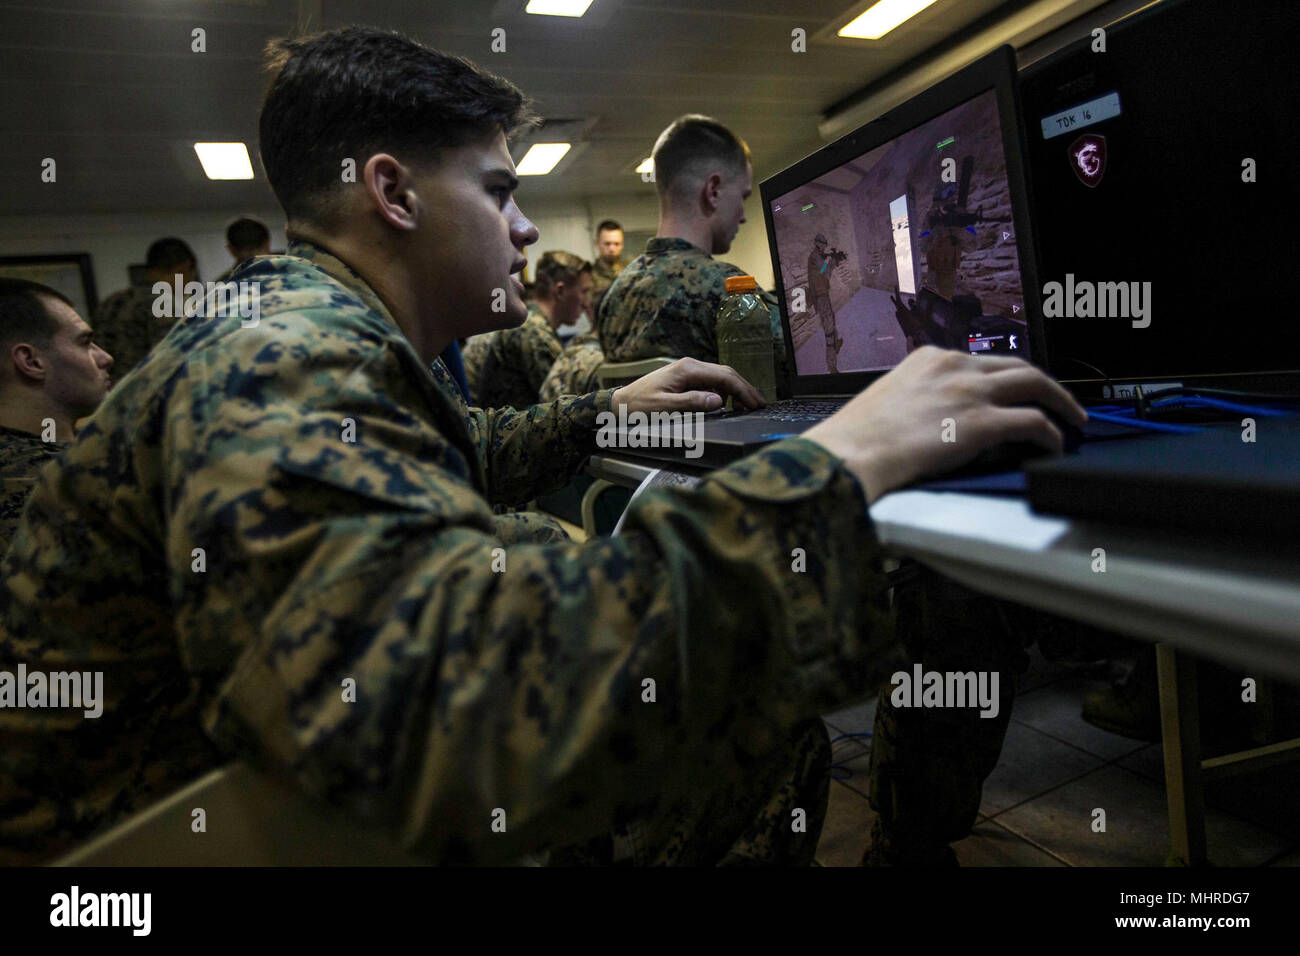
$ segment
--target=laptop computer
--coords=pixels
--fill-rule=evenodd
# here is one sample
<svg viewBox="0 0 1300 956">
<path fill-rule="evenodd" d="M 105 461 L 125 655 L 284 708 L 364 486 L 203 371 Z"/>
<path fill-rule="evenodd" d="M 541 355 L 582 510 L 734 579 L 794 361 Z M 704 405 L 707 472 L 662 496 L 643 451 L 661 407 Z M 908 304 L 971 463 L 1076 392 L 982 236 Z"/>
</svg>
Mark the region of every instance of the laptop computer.
<svg viewBox="0 0 1300 956">
<path fill-rule="evenodd" d="M 1042 350 L 1037 316 L 1037 284 L 1031 251 L 1012 47 L 1003 46 L 882 116 L 761 183 L 760 190 L 788 354 L 795 359 L 789 398 L 756 412 L 705 415 L 702 439 L 688 450 L 665 429 L 650 443 L 619 429 L 620 444 L 634 455 L 708 468 L 722 466 L 779 439 L 803 432 L 899 363 L 914 349 L 928 343 L 981 355 L 1015 355 L 1030 361 Z"/>
</svg>

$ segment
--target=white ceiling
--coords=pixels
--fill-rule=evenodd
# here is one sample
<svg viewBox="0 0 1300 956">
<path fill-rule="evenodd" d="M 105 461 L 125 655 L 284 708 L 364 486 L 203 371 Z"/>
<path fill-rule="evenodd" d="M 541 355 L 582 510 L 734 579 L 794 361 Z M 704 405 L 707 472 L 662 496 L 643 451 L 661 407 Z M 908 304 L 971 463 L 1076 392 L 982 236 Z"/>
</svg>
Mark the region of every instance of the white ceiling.
<svg viewBox="0 0 1300 956">
<path fill-rule="evenodd" d="M 854 6 L 853 0 L 596 0 L 587 17 L 577 20 L 524 15 L 520 0 L 0 0 L 0 214 L 263 208 L 273 201 L 256 157 L 257 112 L 264 83 L 260 53 L 268 38 L 294 32 L 300 23 L 314 30 L 358 23 L 399 30 L 446 52 L 461 54 L 513 81 L 537 100 L 540 114 L 552 120 L 578 120 L 586 129 L 582 143 L 552 176 L 525 179 L 520 195 L 551 200 L 654 190 L 632 172 L 663 127 L 684 111 L 711 114 L 744 136 L 754 153 L 756 182 L 819 146 L 817 125 L 827 108 L 896 70 L 1026 7 L 1027 0 L 941 0 L 883 40 L 858 46 L 816 40 L 817 34 Z M 209 182 L 203 177 L 190 144 L 197 140 L 242 140 L 249 143 L 258 177 L 252 182 Z M 57 159 L 57 183 L 39 181 L 44 157 Z M 808 52 L 791 52 L 791 30 L 806 29 Z M 205 29 L 207 53 L 191 53 L 191 29 Z M 505 28 L 507 52 L 491 53 L 491 31 Z"/>
</svg>

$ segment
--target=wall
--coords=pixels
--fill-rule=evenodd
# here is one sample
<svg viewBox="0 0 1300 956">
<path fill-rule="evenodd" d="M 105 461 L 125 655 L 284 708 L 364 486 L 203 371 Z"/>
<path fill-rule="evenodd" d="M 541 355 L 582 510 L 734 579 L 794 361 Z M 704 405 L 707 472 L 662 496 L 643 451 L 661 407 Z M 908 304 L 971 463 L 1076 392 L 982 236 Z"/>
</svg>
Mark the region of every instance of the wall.
<svg viewBox="0 0 1300 956">
<path fill-rule="evenodd" d="M 229 222 L 242 215 L 251 216 L 265 223 L 271 231 L 272 249 L 282 251 L 285 245 L 283 216 L 272 210 L 235 211 L 229 213 L 119 214 L 38 217 L 32 216 L 0 217 L 0 255 L 50 254 L 88 252 L 91 256 L 97 294 L 100 300 L 128 285 L 128 265 L 144 263 L 148 246 L 159 237 L 176 236 L 187 242 L 195 252 L 201 277 L 204 281 L 214 279 L 233 263 L 225 248 L 225 229 Z"/>
<path fill-rule="evenodd" d="M 658 204 L 655 195 L 600 195 L 565 204 L 528 200 L 525 184 L 518 197 L 521 208 L 540 230 L 540 240 L 527 252 L 531 263 L 551 249 L 564 249 L 587 258 L 595 257 L 594 230 L 596 224 L 605 219 L 614 219 L 624 227 L 625 232 L 656 232 L 658 223 Z M 771 290 L 773 283 L 772 265 L 759 197 L 756 190 L 745 206 L 747 220 L 740 228 L 730 250 L 716 258 L 730 262 L 752 274 L 763 288 Z M 643 250 L 628 245 L 624 256 L 631 260 Z"/>
<path fill-rule="evenodd" d="M 271 231 L 272 250 L 281 251 L 286 247 L 283 215 L 274 208 L 206 213 L 199 212 L 0 217 L 0 256 L 89 252 L 99 300 L 128 285 L 128 265 L 143 264 L 148 246 L 159 237 L 176 236 L 187 242 L 196 253 L 201 280 L 214 280 L 232 261 L 225 249 L 225 227 L 236 218 L 248 215 L 265 223 Z M 620 221 L 628 231 L 656 231 L 658 220 L 657 198 L 652 195 L 606 195 L 565 203 L 528 199 L 526 183 L 519 196 L 520 206 L 539 229 L 540 240 L 528 249 L 530 278 L 534 262 L 546 251 L 561 249 L 589 258 L 595 257 L 594 225 L 607 217 Z M 722 258 L 752 272 L 764 288 L 771 288 L 771 267 L 759 201 L 756 194 L 746 204 L 749 221 L 741 227 L 731 252 Z M 631 258 L 643 250 L 628 248 L 627 253 Z"/>
</svg>

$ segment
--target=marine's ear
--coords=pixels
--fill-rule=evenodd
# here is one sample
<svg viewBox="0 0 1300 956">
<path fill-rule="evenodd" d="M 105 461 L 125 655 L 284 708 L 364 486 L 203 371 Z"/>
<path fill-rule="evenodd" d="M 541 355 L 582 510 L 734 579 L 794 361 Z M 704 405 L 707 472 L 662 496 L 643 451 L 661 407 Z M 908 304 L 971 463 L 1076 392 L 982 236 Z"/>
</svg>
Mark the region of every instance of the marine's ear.
<svg viewBox="0 0 1300 956">
<path fill-rule="evenodd" d="M 716 211 L 720 203 L 722 186 L 724 181 L 722 174 L 718 172 L 712 172 L 704 181 L 702 187 L 702 199 L 705 210 L 709 213 Z"/>
<path fill-rule="evenodd" d="M 369 204 L 389 224 L 399 229 L 410 231 L 416 228 L 416 212 L 417 203 L 414 191 L 414 180 L 411 170 L 390 154 L 377 152 L 366 161 L 362 174 L 364 193 Z"/>
<path fill-rule="evenodd" d="M 39 350 L 27 343 L 18 343 L 11 346 L 9 354 L 14 368 L 19 375 L 37 381 L 43 381 L 47 374 L 47 369 Z"/>
</svg>

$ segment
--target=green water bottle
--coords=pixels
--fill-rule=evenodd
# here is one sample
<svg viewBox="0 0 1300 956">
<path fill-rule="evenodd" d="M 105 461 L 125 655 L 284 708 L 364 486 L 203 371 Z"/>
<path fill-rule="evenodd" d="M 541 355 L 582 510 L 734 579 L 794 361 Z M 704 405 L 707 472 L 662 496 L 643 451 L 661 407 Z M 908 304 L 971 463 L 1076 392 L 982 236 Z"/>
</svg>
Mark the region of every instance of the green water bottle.
<svg viewBox="0 0 1300 956">
<path fill-rule="evenodd" d="M 767 402 L 776 401 L 774 350 L 770 316 L 767 307 L 761 298 L 754 277 L 745 275 L 726 278 L 726 294 L 719 311 L 716 323 L 719 362 L 733 368 L 759 391 Z"/>
</svg>

